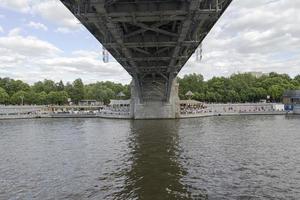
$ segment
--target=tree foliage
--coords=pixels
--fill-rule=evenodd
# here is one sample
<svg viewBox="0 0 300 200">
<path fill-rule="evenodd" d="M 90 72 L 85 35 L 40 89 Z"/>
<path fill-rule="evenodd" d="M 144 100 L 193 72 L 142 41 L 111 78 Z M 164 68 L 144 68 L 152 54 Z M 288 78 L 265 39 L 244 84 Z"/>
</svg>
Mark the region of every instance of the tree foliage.
<svg viewBox="0 0 300 200">
<path fill-rule="evenodd" d="M 126 99 L 130 98 L 130 89 L 129 85 L 126 85 L 118 84 L 108 81 L 104 82 L 98 82 L 91 84 L 86 85 L 85 90 L 85 98 L 88 99 L 94 99 L 98 101 L 101 101 L 107 104 L 111 98 L 112 99 L 117 98 L 117 96 L 116 95 L 121 92 L 123 92 L 125 95 L 124 99 Z"/>
<path fill-rule="evenodd" d="M 228 78 L 224 77 L 214 77 L 207 81 L 203 81 L 203 76 L 199 74 L 195 74 L 187 75 L 182 78 L 178 78 L 179 84 L 179 95 L 181 99 L 186 99 L 185 93 L 190 90 L 194 93 L 193 99 L 201 101 L 212 102 L 257 102 L 270 96 L 272 101 L 280 102 L 284 91 L 290 89 L 300 89 L 300 74 L 293 79 L 286 74 L 278 74 L 273 72 L 268 75 L 260 76 L 262 77 L 255 77 L 250 73 L 234 74 Z"/>
<path fill-rule="evenodd" d="M 68 93 L 65 91 L 52 91 L 47 95 L 46 100 L 48 104 L 61 105 L 63 105 L 67 103 L 68 97 Z"/>
<path fill-rule="evenodd" d="M 9 97 L 9 96 L 6 91 L 2 88 L 0 86 L 0 104 L 4 104 L 8 101 Z"/>
<path fill-rule="evenodd" d="M 271 73 L 257 78 L 249 73 L 235 74 L 229 77 L 214 77 L 209 80 L 204 80 L 203 76 L 199 74 L 194 74 L 186 75 L 182 78 L 178 78 L 179 86 L 179 95 L 181 99 L 186 99 L 185 94 L 189 91 L 193 92 L 193 99 L 201 101 L 212 102 L 256 102 L 270 95 L 272 101 L 280 101 L 282 97 L 283 92 L 288 89 L 300 89 L 300 74 L 293 79 L 286 74 Z M 15 80 L 8 78 L 0 78 L 0 104 L 21 104 L 23 99 L 23 104 L 33 104 L 37 105 L 52 104 L 66 104 L 69 97 L 75 104 L 83 99 L 87 99 L 101 101 L 107 104 L 112 99 L 118 98 L 116 94 L 123 92 L 125 95 L 124 99 L 130 98 L 130 86 L 112 82 L 111 81 L 91 83 L 85 85 L 81 79 L 77 79 L 71 83 L 64 84 L 62 81 L 56 82 L 46 79 L 35 83 L 31 86 L 19 80 Z"/>
<path fill-rule="evenodd" d="M 24 104 L 33 105 L 38 105 L 53 104 L 62 105 L 68 103 L 68 98 L 71 98 L 72 102 L 77 103 L 81 100 L 86 99 L 101 101 L 108 104 L 110 99 L 114 99 L 119 92 L 123 92 L 125 95 L 124 99 L 130 98 L 130 89 L 129 85 L 124 85 L 108 81 L 106 82 L 100 82 L 84 85 L 81 79 L 75 79 L 72 83 L 68 83 L 64 84 L 63 81 L 55 82 L 54 81 L 45 79 L 45 80 L 36 82 L 31 86 L 19 80 L 15 80 L 8 78 L 0 78 L 0 104 L 8 104 L 19 105 L 23 102 Z"/>
<path fill-rule="evenodd" d="M 84 99 L 84 85 L 81 79 L 76 79 L 72 84 L 68 83 L 66 87 L 66 90 L 69 96 L 73 102 L 77 104 L 80 100 Z"/>
</svg>

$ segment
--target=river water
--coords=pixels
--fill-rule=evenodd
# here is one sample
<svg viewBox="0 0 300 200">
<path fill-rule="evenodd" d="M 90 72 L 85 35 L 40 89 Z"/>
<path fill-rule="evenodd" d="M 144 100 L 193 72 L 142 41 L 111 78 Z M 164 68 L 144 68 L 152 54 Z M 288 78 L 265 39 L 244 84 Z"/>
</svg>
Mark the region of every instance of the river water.
<svg viewBox="0 0 300 200">
<path fill-rule="evenodd" d="M 178 120 L 159 120 L 137 121 L 94 119 L 47 119 L 0 121 L 0 200 L 33 199 L 43 200 L 52 199 L 121 199 L 170 200 L 179 199 L 300 199 L 300 116 L 234 116 L 232 117 L 214 117 Z"/>
</svg>

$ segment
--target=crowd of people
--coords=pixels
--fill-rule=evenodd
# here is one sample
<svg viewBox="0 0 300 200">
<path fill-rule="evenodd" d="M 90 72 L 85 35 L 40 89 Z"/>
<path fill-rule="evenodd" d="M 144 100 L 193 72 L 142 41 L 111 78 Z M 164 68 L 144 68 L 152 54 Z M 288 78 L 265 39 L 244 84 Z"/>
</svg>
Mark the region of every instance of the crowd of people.
<svg viewBox="0 0 300 200">
<path fill-rule="evenodd" d="M 180 110 L 181 114 L 190 114 L 207 113 L 212 113 L 213 111 L 212 109 L 207 106 L 203 104 L 181 104 L 180 106 Z"/>
<path fill-rule="evenodd" d="M 245 104 L 209 104 L 199 103 L 197 104 L 181 104 L 180 109 L 181 114 L 185 115 L 192 114 L 209 114 L 207 113 L 214 114 L 228 114 L 233 113 L 231 114 L 238 113 L 262 113 L 279 111 L 283 111 L 283 109 L 275 109 L 273 104 L 251 104 L 253 103 Z"/>
</svg>

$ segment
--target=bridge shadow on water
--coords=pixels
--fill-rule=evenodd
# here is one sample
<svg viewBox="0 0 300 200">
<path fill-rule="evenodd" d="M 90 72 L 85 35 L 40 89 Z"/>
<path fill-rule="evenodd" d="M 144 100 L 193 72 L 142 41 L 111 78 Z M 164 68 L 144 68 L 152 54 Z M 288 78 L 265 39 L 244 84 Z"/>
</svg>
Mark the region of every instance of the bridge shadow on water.
<svg viewBox="0 0 300 200">
<path fill-rule="evenodd" d="M 196 196 L 192 196 L 187 187 L 182 182 L 182 178 L 186 173 L 179 161 L 180 152 L 179 137 L 178 133 L 179 125 L 175 120 L 145 120 L 131 122 L 131 135 L 129 143 L 129 149 L 131 150 L 131 154 L 129 158 L 132 164 L 124 174 L 126 176 L 125 183 L 122 190 L 114 194 L 114 199 L 147 199 L 151 200 L 186 199 L 207 199 L 207 194 L 199 194 Z"/>
</svg>

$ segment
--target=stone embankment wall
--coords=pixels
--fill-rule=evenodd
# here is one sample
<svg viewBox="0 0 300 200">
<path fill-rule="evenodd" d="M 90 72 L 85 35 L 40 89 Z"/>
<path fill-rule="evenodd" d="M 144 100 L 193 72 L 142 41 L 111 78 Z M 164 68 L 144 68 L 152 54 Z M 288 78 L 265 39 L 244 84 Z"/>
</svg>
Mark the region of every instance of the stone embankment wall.
<svg viewBox="0 0 300 200">
<path fill-rule="evenodd" d="M 190 106 L 185 108 L 181 108 L 180 115 L 175 118 L 192 118 L 209 116 L 232 115 L 281 115 L 286 113 L 283 108 L 283 104 L 265 104 L 259 103 L 255 104 L 251 103 L 247 103 L 245 104 L 204 104 L 200 107 L 196 107 Z M 0 119 L 20 119 L 43 118 L 50 118 L 48 117 L 57 118 L 100 118 L 123 119 L 132 119 L 132 116 L 128 110 L 103 110 L 95 112 L 91 114 L 87 113 L 51 113 L 47 107 L 48 106 L 0 106 Z M 300 106 L 293 112 L 300 114 Z"/>
<path fill-rule="evenodd" d="M 10 105 L 8 106 L 0 106 L 0 119 L 28 119 L 41 117 L 45 115 L 45 116 L 47 115 L 43 112 L 45 111 L 47 107 L 45 106 L 16 106 Z"/>
</svg>

